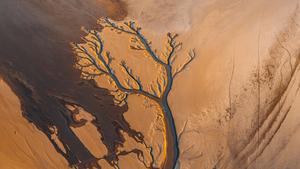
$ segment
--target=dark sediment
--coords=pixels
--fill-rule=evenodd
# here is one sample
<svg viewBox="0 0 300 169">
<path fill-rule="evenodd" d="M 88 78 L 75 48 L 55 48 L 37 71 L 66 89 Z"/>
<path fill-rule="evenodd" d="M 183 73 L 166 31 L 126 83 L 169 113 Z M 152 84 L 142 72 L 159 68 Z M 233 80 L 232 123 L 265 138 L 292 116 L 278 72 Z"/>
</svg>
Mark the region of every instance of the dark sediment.
<svg viewBox="0 0 300 169">
<path fill-rule="evenodd" d="M 74 104 L 82 107 L 95 117 L 94 124 L 101 134 L 103 142 L 108 149 L 108 153 L 105 158 L 108 162 L 112 162 L 118 158 L 116 154 L 116 147 L 123 143 L 125 138 L 119 133 L 121 129 L 137 140 L 143 140 L 143 135 L 130 128 L 130 125 L 124 120 L 123 113 L 128 109 L 127 104 L 121 107 L 114 105 L 113 96 L 105 89 L 100 88 L 95 85 L 93 81 L 87 81 L 80 79 L 80 72 L 73 68 L 73 54 L 70 47 L 70 42 L 79 40 L 81 26 L 91 26 L 95 24 L 97 17 L 103 16 L 107 13 L 105 5 L 102 4 L 95 0 L 61 0 L 57 1 L 49 0 L 42 1 L 32 0 L 25 1 L 17 0 L 1 0 L 0 5 L 0 73 L 4 80 L 8 83 L 20 100 L 24 117 L 46 135 L 52 143 L 56 150 L 68 160 L 69 164 L 81 168 L 87 168 L 95 162 L 99 158 L 94 156 L 71 130 L 70 126 L 81 127 L 72 117 L 72 112 L 66 108 L 65 104 Z M 53 126 L 57 129 L 57 137 L 63 145 L 65 150 L 62 150 L 51 137 Z M 126 9 L 120 9 L 120 16 L 124 17 L 126 13 Z M 110 4 L 120 7 L 124 6 L 115 1 Z M 114 19 L 123 19 L 117 17 L 115 14 Z"/>
</svg>

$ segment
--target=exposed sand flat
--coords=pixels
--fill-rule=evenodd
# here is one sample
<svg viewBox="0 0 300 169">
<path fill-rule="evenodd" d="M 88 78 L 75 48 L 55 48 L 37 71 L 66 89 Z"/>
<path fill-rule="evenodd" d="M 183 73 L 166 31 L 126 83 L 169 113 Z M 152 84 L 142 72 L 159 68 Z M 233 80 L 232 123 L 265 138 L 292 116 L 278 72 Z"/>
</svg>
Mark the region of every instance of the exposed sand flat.
<svg viewBox="0 0 300 169">
<path fill-rule="evenodd" d="M 0 80 L 0 108 L 1 116 L 2 120 L 0 124 L 1 128 L 0 137 L 0 168 L 15 169 L 24 169 L 28 168 L 33 169 L 47 168 L 51 169 L 64 168 L 69 168 L 66 160 L 62 156 L 58 156 L 57 153 L 45 135 L 37 129 L 24 118 L 21 113 L 20 103 L 16 95 L 12 91 L 8 85 L 2 80 Z"/>
</svg>

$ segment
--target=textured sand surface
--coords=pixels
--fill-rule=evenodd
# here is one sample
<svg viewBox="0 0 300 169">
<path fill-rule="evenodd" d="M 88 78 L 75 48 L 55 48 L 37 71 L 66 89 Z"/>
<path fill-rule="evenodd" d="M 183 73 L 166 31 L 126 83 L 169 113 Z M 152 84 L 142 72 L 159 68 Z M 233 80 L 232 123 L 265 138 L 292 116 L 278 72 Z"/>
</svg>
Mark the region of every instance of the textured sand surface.
<svg viewBox="0 0 300 169">
<path fill-rule="evenodd" d="M 299 84 L 298 80 L 299 39 L 299 10 L 297 6 L 298 1 L 286 1 L 282 0 L 270 1 L 235 1 L 231 0 L 221 1 L 207 1 L 203 0 L 185 1 L 147 1 L 143 3 L 129 0 L 129 15 L 137 19 L 154 34 L 162 35 L 167 31 L 174 31 L 180 33 L 185 49 L 195 47 L 197 52 L 197 59 L 190 65 L 190 69 L 180 76 L 175 84 L 170 100 L 179 133 L 185 128 L 180 141 L 181 154 L 179 167 L 184 169 L 201 168 L 209 169 L 216 168 L 300 168 L 297 164 L 297 154 L 298 130 L 299 118 L 296 118 L 298 110 L 299 97 L 297 93 Z"/>
</svg>

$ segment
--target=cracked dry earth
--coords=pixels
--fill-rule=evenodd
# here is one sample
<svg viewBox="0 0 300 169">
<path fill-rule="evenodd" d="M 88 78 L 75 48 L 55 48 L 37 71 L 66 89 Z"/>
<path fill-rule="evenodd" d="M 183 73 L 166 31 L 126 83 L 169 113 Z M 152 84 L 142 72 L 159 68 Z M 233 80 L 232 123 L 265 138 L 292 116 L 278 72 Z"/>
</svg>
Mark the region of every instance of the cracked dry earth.
<svg viewBox="0 0 300 169">
<path fill-rule="evenodd" d="M 159 52 L 165 50 L 162 44 L 167 42 L 167 32 L 179 33 L 178 41 L 182 42 L 181 50 L 177 52 L 178 60 L 174 62 L 174 67 L 181 67 L 190 49 L 194 49 L 197 57 L 174 80 L 168 99 L 176 127 L 179 155 L 175 168 L 180 169 L 295 169 L 300 168 L 299 160 L 300 122 L 299 68 L 300 54 L 300 9 L 298 0 L 160 0 L 43 0 L 0 0 L 0 111 L 1 115 L 0 150 L 0 168 L 9 169 L 56 169 L 79 168 L 129 169 L 162 168 L 169 152 L 165 150 L 167 139 L 163 114 L 156 103 L 139 95 L 129 95 L 122 104 L 116 98 L 124 96 L 113 88 L 110 82 L 105 77 L 83 78 L 81 70 L 76 69 L 74 53 L 71 42 L 80 42 L 85 35 L 81 27 L 91 30 L 102 29 L 97 22 L 98 18 L 107 16 L 118 24 L 130 20 L 135 20 L 142 28 L 143 34 L 152 42 L 151 46 Z M 147 58 L 143 52 L 137 53 L 130 50 L 129 39 L 123 34 L 114 34 L 103 30 L 104 45 L 114 57 L 112 64 L 126 60 L 126 65 L 139 75 L 144 86 L 154 83 L 161 71 L 158 66 Z M 118 75 L 123 71 L 114 66 L 114 72 Z"/>
</svg>

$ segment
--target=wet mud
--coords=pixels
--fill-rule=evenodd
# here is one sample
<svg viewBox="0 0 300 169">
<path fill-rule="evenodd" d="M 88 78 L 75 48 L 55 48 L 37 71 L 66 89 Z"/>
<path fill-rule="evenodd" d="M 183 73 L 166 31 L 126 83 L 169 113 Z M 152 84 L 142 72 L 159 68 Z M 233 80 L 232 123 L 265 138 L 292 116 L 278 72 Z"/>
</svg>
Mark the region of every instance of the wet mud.
<svg viewBox="0 0 300 169">
<path fill-rule="evenodd" d="M 131 128 L 129 123 L 125 120 L 123 115 L 128 109 L 127 105 L 119 107 L 114 104 L 114 98 L 108 90 L 97 87 L 93 81 L 80 79 L 80 72 L 73 67 L 74 62 L 70 42 L 78 41 L 81 33 L 80 26 L 91 27 L 95 27 L 96 19 L 101 16 L 112 15 L 114 18 L 119 20 L 126 16 L 126 10 L 121 2 L 114 0 L 110 2 L 101 3 L 101 1 L 91 0 L 55 0 L 47 0 L 43 1 L 33 0 L 24 1 L 18 0 L 1 0 L 0 6 L 0 76 L 8 83 L 20 100 L 23 116 L 47 136 L 59 154 L 63 155 L 70 165 L 79 168 L 88 168 L 92 166 L 96 166 L 101 167 L 96 164 L 100 157 L 95 157 L 84 145 L 71 129 L 71 127 L 81 127 L 86 121 L 76 121 L 73 117 L 73 112 L 66 108 L 66 104 L 80 106 L 88 112 L 94 117 L 93 123 L 97 128 L 100 134 L 103 144 L 107 147 L 108 153 L 104 158 L 113 165 L 113 161 L 118 159 L 116 152 L 117 147 L 123 144 L 125 140 L 120 133 L 120 129 L 139 141 L 143 140 L 143 135 Z M 63 148 L 59 147 L 55 141 L 51 137 L 54 133 L 63 145 Z M 108 9 L 119 11 L 118 16 L 113 12 L 109 12 Z"/>
</svg>

